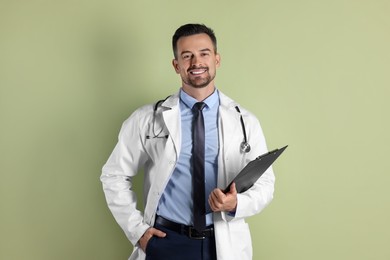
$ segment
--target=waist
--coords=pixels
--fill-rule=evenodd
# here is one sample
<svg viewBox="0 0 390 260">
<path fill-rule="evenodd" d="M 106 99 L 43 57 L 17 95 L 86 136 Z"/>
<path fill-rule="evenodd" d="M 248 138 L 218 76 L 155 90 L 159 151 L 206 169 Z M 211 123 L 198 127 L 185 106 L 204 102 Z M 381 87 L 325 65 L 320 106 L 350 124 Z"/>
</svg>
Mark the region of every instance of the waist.
<svg viewBox="0 0 390 260">
<path fill-rule="evenodd" d="M 198 231 L 191 226 L 189 226 L 177 223 L 169 220 L 157 215 L 156 218 L 155 223 L 160 225 L 170 230 L 189 237 L 189 238 L 196 239 L 204 239 L 207 237 L 213 237 L 214 235 L 214 225 L 210 225 L 206 227 L 203 231 Z"/>
</svg>

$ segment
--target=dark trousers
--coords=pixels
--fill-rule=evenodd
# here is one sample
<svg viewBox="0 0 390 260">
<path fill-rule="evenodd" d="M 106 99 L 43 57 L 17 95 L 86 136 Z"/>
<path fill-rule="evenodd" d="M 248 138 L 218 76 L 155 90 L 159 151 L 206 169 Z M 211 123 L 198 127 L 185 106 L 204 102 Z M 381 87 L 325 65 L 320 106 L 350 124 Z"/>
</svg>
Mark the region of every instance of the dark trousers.
<svg viewBox="0 0 390 260">
<path fill-rule="evenodd" d="M 158 224 L 154 227 L 166 233 L 166 237 L 162 238 L 156 237 L 155 236 L 150 239 L 147 245 L 146 252 L 146 260 L 217 260 L 216 254 L 215 239 L 214 237 L 210 237 L 203 239 L 193 239 L 186 236 L 170 230 Z"/>
</svg>

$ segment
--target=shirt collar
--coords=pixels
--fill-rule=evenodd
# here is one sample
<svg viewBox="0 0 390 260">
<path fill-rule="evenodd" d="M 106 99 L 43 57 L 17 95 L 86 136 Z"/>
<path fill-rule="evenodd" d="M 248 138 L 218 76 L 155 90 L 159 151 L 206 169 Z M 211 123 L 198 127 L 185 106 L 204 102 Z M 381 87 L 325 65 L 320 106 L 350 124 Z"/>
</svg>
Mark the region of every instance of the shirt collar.
<svg viewBox="0 0 390 260">
<path fill-rule="evenodd" d="M 206 104 L 206 108 L 211 109 L 216 105 L 220 104 L 219 103 L 219 91 L 215 88 L 214 92 L 204 100 L 202 101 Z M 192 109 L 193 105 L 199 101 L 187 94 L 186 92 L 181 89 L 180 90 L 180 98 L 183 103 L 189 108 Z"/>
</svg>

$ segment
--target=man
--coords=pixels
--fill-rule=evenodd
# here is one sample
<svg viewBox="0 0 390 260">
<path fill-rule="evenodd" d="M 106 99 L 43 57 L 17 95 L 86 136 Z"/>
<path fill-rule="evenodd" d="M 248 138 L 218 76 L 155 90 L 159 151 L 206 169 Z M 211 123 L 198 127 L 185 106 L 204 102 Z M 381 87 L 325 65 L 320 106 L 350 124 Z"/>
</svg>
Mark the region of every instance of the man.
<svg viewBox="0 0 390 260">
<path fill-rule="evenodd" d="M 182 85 L 179 92 L 162 101 L 139 108 L 124 123 L 120 132 L 117 145 L 103 168 L 101 179 L 109 208 L 128 238 L 134 246 L 134 250 L 129 259 L 192 259 L 196 260 L 209 259 L 252 259 L 252 247 L 249 229 L 244 218 L 257 214 L 272 200 L 273 196 L 275 178 L 271 167 L 248 191 L 238 194 L 233 183 L 226 195 L 223 191 L 238 172 L 250 161 L 267 151 L 265 140 L 259 123 L 256 117 L 219 91 L 214 84 L 217 69 L 220 65 L 220 56 L 217 51 L 217 42 L 213 31 L 204 25 L 196 24 L 186 24 L 177 29 L 172 40 L 174 53 L 173 66 L 176 72 L 181 77 Z M 136 196 L 132 189 L 132 178 L 140 169 L 144 169 L 144 214 L 138 210 Z M 251 149 L 239 149 L 243 139 L 247 139 Z M 240 116 L 244 119 L 245 126 L 241 127 Z"/>
</svg>

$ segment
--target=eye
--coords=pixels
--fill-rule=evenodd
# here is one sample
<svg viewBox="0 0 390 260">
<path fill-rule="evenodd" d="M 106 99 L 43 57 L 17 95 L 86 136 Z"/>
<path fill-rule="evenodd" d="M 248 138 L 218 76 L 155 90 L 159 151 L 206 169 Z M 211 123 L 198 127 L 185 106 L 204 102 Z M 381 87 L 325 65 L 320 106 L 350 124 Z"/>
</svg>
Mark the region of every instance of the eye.
<svg viewBox="0 0 390 260">
<path fill-rule="evenodd" d="M 209 53 L 207 52 L 203 53 L 201 53 L 201 56 L 209 56 Z"/>
<path fill-rule="evenodd" d="M 184 54 L 183 56 L 182 54 L 182 59 L 187 60 L 191 58 L 191 55 L 189 54 Z"/>
</svg>

